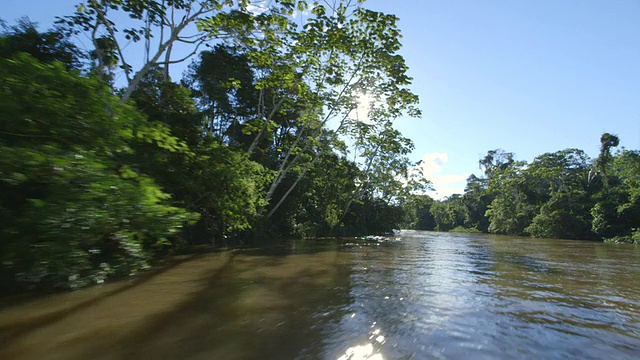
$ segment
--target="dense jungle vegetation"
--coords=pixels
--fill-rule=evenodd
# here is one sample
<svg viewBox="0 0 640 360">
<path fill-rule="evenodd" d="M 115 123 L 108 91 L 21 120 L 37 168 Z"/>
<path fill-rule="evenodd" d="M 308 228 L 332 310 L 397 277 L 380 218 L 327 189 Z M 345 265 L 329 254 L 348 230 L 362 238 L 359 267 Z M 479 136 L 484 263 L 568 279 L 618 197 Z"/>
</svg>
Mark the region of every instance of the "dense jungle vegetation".
<svg viewBox="0 0 640 360">
<path fill-rule="evenodd" d="M 399 117 L 421 117 L 404 60 L 401 55 L 397 17 L 365 9 L 362 0 L 345 0 L 328 3 L 279 0 L 261 8 L 250 1 L 142 0 L 87 0 L 44 32 L 26 18 L 13 25 L 4 23 L 0 43 L 0 230 L 1 290 L 33 288 L 75 288 L 145 269 L 151 259 L 190 246 L 202 244 L 231 244 L 261 237 L 288 236 L 350 236 L 388 233 L 401 227 L 447 231 L 458 227 L 493 233 L 638 242 L 640 233 L 640 152 L 623 150 L 611 155 L 618 138 L 605 133 L 600 156 L 592 163 L 581 150 L 572 149 L 539 156 L 531 164 L 515 161 L 513 154 L 493 150 L 481 162 L 485 178 L 469 177 L 466 193 L 438 202 L 422 194 L 429 184 L 414 173 L 408 157 L 414 145 L 393 127 Z M 170 78 L 170 67 L 183 61 L 190 64 L 180 80 Z M 79 37 L 88 49 L 78 47 Z"/>
<path fill-rule="evenodd" d="M 598 157 L 593 161 L 580 149 L 567 149 L 538 156 L 530 163 L 515 160 L 515 155 L 500 149 L 489 151 L 479 164 L 485 175 L 482 179 L 472 175 L 468 178 L 464 194 L 456 194 L 442 201 L 435 201 L 427 196 L 415 196 L 406 208 L 407 214 L 406 226 L 417 229 L 447 231 L 466 231 L 553 238 L 605 240 L 603 241 L 640 243 L 640 151 L 623 149 L 612 155 L 612 149 L 619 145 L 619 137 L 606 133 L 601 136 L 601 149 Z"/>
<path fill-rule="evenodd" d="M 360 1 L 339 1 L 323 4 L 280 0 L 264 8 L 250 1 L 140 0 L 103 1 L 87 0 L 68 16 L 59 18 L 52 29 L 42 32 L 25 17 L 14 25 L 4 23 L 0 41 L 0 196 L 2 284 L 4 288 L 74 288 L 102 281 L 112 275 L 128 275 L 148 266 L 149 259 L 184 247 L 201 244 L 229 244 L 259 237 L 382 234 L 397 229 L 403 218 L 402 204 L 407 196 L 426 184 L 409 176 L 411 141 L 394 129 L 393 122 L 401 116 L 420 117 L 416 96 L 408 88 L 411 82 L 403 59 L 398 53 L 401 46 L 396 16 L 366 10 Z M 173 63 L 191 62 L 181 80 L 172 80 L 169 70 Z M 80 48 L 76 39 L 91 40 L 88 51 Z M 180 55 L 173 48 L 183 46 Z"/>
</svg>

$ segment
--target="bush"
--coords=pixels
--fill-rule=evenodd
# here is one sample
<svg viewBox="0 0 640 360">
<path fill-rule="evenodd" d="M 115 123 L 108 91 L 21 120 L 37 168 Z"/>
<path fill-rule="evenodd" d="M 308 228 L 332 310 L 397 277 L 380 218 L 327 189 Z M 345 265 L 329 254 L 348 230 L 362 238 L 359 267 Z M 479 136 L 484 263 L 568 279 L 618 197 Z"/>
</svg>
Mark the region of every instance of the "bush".
<svg viewBox="0 0 640 360">
<path fill-rule="evenodd" d="M 101 281 L 111 274 L 128 274 L 146 266 L 146 262 L 154 251 L 178 234 L 183 223 L 195 220 L 198 216 L 168 204 L 169 197 L 148 177 L 132 170 L 131 164 L 123 163 L 119 155 L 131 152 L 129 142 L 135 137 L 145 136 L 164 144 L 170 143 L 160 127 L 150 125 L 136 110 L 122 103 L 99 81 L 68 71 L 60 63 L 44 64 L 23 53 L 14 59 L 0 59 L 0 77 L 3 81 L 0 91 L 0 213 L 2 220 L 0 227 L 0 259 L 3 269 L 3 284 L 74 288 Z"/>
</svg>

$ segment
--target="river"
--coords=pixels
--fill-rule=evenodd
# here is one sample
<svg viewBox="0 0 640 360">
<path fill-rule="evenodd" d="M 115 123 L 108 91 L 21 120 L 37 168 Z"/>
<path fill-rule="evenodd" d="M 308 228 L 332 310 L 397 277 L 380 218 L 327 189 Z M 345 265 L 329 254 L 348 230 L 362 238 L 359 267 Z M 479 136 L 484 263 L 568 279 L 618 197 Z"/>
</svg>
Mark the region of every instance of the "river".
<svg viewBox="0 0 640 360">
<path fill-rule="evenodd" d="M 406 231 L 393 238 L 361 240 L 296 240 L 255 248 L 179 257 L 157 270 L 130 279 L 3 306 L 0 310 L 0 359 L 12 359 L 426 359 L 637 359 L 640 352 L 640 247 L 627 244 L 607 244 L 585 241 L 536 239 L 498 236 Z"/>
</svg>

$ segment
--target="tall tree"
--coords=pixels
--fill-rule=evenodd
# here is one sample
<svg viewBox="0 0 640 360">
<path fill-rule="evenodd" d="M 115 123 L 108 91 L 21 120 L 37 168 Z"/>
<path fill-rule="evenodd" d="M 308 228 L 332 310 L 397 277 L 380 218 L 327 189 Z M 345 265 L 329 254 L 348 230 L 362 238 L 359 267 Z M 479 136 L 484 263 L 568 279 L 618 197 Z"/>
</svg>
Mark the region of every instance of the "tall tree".
<svg viewBox="0 0 640 360">
<path fill-rule="evenodd" d="M 604 133 L 601 137 L 600 141 L 601 143 L 600 152 L 599 156 L 596 160 L 595 165 L 597 171 L 602 177 L 606 186 L 608 183 L 608 178 L 607 169 L 610 164 L 612 157 L 611 153 L 611 149 L 619 145 L 619 138 L 615 135 Z"/>
<path fill-rule="evenodd" d="M 40 61 L 46 63 L 51 63 L 57 61 L 63 63 L 68 70 L 82 68 L 86 55 L 81 51 L 67 38 L 62 30 L 58 28 L 51 29 L 45 32 L 39 32 L 36 24 L 32 22 L 27 18 L 23 18 L 18 21 L 16 25 L 10 26 L 0 20 L 0 24 L 2 28 L 0 35 L 0 58 L 10 58 L 20 53 L 24 52 L 29 54 Z"/>
<path fill-rule="evenodd" d="M 640 210 L 638 186 L 638 182 L 640 171 L 638 151 L 623 150 L 616 155 L 611 157 L 607 170 L 607 178 L 602 187 L 593 197 L 595 204 L 591 210 L 591 215 L 593 216 L 592 229 L 600 238 L 605 240 L 639 242 L 638 234 Z"/>
<path fill-rule="evenodd" d="M 448 231 L 460 226 L 464 226 L 469 220 L 469 215 L 468 210 L 463 201 L 463 197 L 459 194 L 455 194 L 442 201 L 438 201 L 434 202 L 430 210 L 436 225 L 436 230 L 441 231 Z"/>
<path fill-rule="evenodd" d="M 592 192 L 587 179 L 591 162 L 589 158 L 581 149 L 567 149 L 551 153 L 546 153 L 535 158 L 526 171 L 530 177 L 529 182 L 533 184 L 530 200 L 533 204 L 540 207 L 530 226 L 526 230 L 531 236 L 553 238 L 576 238 L 587 239 L 592 238 L 593 234 L 590 230 L 591 216 L 589 211 L 593 205 L 591 201 Z"/>
<path fill-rule="evenodd" d="M 203 117 L 202 130 L 207 138 L 212 141 L 246 149 L 246 144 L 252 140 L 241 132 L 245 124 L 250 121 L 258 106 L 257 93 L 255 87 L 254 70 L 249 63 L 246 54 L 240 52 L 235 48 L 219 44 L 211 49 L 200 53 L 196 61 L 192 62 L 184 79 L 185 84 L 190 88 L 199 110 Z"/>
<path fill-rule="evenodd" d="M 405 212 L 405 219 L 403 223 L 403 228 L 421 230 L 435 230 L 436 226 L 435 220 L 430 210 L 434 203 L 434 199 L 433 199 L 427 195 L 412 194 L 412 196 L 407 197 L 404 204 Z"/>
<path fill-rule="evenodd" d="M 488 232 L 489 222 L 485 215 L 489 205 L 492 201 L 494 196 L 488 190 L 487 179 L 479 178 L 472 174 L 467 179 L 467 183 L 463 197 L 463 201 L 468 210 L 468 221 L 463 225 L 469 229 L 475 229 L 484 232 Z"/>
<path fill-rule="evenodd" d="M 531 222 L 537 211 L 537 206 L 530 202 L 533 194 L 530 190 L 530 184 L 526 171 L 526 162 L 514 161 L 509 164 L 510 165 L 493 169 L 488 184 L 489 191 L 496 195 L 488 208 L 486 214 L 490 222 L 489 231 L 495 233 L 517 235 L 525 234 L 525 229 Z"/>
<path fill-rule="evenodd" d="M 271 22 L 265 22 L 263 13 L 250 15 L 245 28 L 233 41 L 233 45 L 245 53 L 255 74 L 256 103 L 255 112 L 244 124 L 244 133 L 252 135 L 253 139 L 246 150 L 252 157 L 262 144 L 274 150 L 274 179 L 265 194 L 272 205 L 268 208 L 267 217 L 272 216 L 300 182 L 327 152 L 343 146 L 341 139 L 374 136 L 388 139 L 390 123 L 401 115 L 420 116 L 416 107 L 417 97 L 407 88 L 412 80 L 406 75 L 407 67 L 399 53 L 400 45 L 396 17 L 364 9 L 361 5 L 362 1 L 335 1 L 323 4 L 315 3 L 309 8 L 309 15 L 296 20 L 287 12 L 271 13 Z M 366 95 L 374 100 L 367 104 L 366 117 L 374 126 L 365 126 L 355 111 L 358 99 Z M 293 172 L 297 178 L 292 182 L 286 181 L 287 189 L 283 192 L 277 190 Z M 299 11 L 307 10 L 307 3 L 301 1 L 297 3 Z M 259 36 L 254 36 L 256 27 L 260 28 Z M 211 27 L 216 29 L 217 23 L 211 20 Z M 279 193 L 279 199 L 272 198 Z"/>
<path fill-rule="evenodd" d="M 511 166 L 515 163 L 515 154 L 508 152 L 506 152 L 502 149 L 496 149 L 494 150 L 490 150 L 484 158 L 479 161 L 480 169 L 484 171 L 487 178 L 491 178 L 495 174 L 500 171 L 505 170 Z"/>
<path fill-rule="evenodd" d="M 212 141 L 211 133 L 203 132 L 202 119 L 188 90 L 181 85 L 163 80 L 161 71 L 149 72 L 134 91 L 131 98 L 141 112 L 148 116 L 147 120 L 167 126 L 178 139 L 178 144 L 189 149 L 185 151 L 162 151 L 142 138 L 133 144 L 137 165 L 144 172 L 153 176 L 174 199 L 189 210 L 200 214 L 200 222 L 193 228 L 186 229 L 191 243 L 204 242 L 210 243 L 249 229 L 255 222 L 258 209 L 263 205 L 262 190 L 269 178 L 267 171 L 259 164 L 249 160 L 245 153 L 217 141 Z"/>
<path fill-rule="evenodd" d="M 148 72 L 159 67 L 163 69 L 165 82 L 169 79 L 169 65 L 183 61 L 196 54 L 201 46 L 211 39 L 220 39 L 247 27 L 246 23 L 251 17 L 251 0 L 234 1 L 230 0 L 86 0 L 77 5 L 75 14 L 59 19 L 59 23 L 67 25 L 73 32 L 86 34 L 93 44 L 97 71 L 110 71 L 116 63 L 126 79 L 126 85 L 120 97 L 124 101 L 128 100 L 135 88 Z M 276 1 L 268 10 L 278 14 L 281 10 L 290 13 L 295 5 L 289 1 Z M 182 53 L 176 58 L 172 49 L 179 44 L 191 47 L 187 54 Z M 262 24 L 268 24 L 270 18 L 265 11 L 260 18 Z M 124 17 L 129 19 L 126 25 L 120 24 L 116 20 Z M 137 51 L 129 43 L 137 44 L 144 48 Z M 143 59 L 133 60 L 134 55 L 143 53 Z M 255 30 L 256 26 L 248 25 Z"/>
</svg>

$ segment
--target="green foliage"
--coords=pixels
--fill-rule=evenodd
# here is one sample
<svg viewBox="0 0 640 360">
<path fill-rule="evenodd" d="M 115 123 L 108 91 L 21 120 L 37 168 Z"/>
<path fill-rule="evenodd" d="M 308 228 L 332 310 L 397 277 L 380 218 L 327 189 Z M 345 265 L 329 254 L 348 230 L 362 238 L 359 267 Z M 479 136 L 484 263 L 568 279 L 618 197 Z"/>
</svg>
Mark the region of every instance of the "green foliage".
<svg viewBox="0 0 640 360">
<path fill-rule="evenodd" d="M 210 242 L 251 228 L 255 224 L 259 209 L 264 205 L 262 190 L 270 178 L 270 173 L 259 164 L 250 160 L 244 151 L 236 151 L 225 144 L 217 141 L 209 134 L 201 131 L 208 126 L 202 123 L 202 118 L 188 89 L 180 85 L 168 82 L 164 82 L 160 71 L 155 71 L 148 74 L 132 94 L 131 99 L 142 113 L 147 115 L 149 119 L 169 128 L 176 148 L 158 148 L 157 144 L 148 144 L 144 137 L 133 144 L 135 151 L 132 159 L 144 173 L 152 175 L 174 199 L 191 211 L 201 214 L 200 222 L 193 228 L 188 229 L 191 243 Z"/>
<path fill-rule="evenodd" d="M 585 180 L 590 167 L 590 159 L 583 151 L 576 149 L 567 149 L 558 152 L 544 154 L 535 158 L 526 171 L 536 186 L 532 188 L 531 194 L 536 204 L 542 204 L 533 220 L 531 225 L 525 231 L 535 237 L 593 239 L 593 234 L 589 229 L 591 218 L 590 210 L 593 205 L 591 198 L 593 188 Z"/>
<path fill-rule="evenodd" d="M 0 58 L 11 58 L 20 53 L 27 53 L 42 62 L 47 63 L 52 63 L 57 61 L 63 63 L 67 69 L 80 69 L 84 60 L 87 56 L 77 48 L 65 35 L 61 29 L 55 29 L 42 33 L 37 30 L 36 24 L 32 22 L 27 18 L 22 18 L 13 26 L 6 26 L 0 19 L 0 25 L 2 25 L 2 31 L 0 34 Z"/>
<path fill-rule="evenodd" d="M 400 51 L 398 17 L 363 9 L 361 1 L 337 1 L 334 7 L 303 1 L 275 1 L 259 13 L 250 10 L 251 1 L 125 1 L 83 1 L 72 15 L 58 20 L 67 29 L 38 33 L 28 21 L 6 29 L 0 38 L 0 77 L 4 80 L 0 88 L 0 194 L 2 283 L 38 284 L 55 287 L 76 287 L 101 281 L 113 274 L 128 274 L 143 268 L 151 257 L 186 244 L 209 243 L 268 229 L 282 235 L 359 235 L 390 233 L 407 217 L 402 205 L 429 184 L 413 175 L 408 157 L 413 143 L 392 126 L 400 116 L 420 117 L 416 96 L 407 88 L 412 84 Z M 225 37 L 226 42 L 200 54 L 181 85 L 169 81 L 172 48 L 176 41 L 190 40 L 195 49 L 209 39 Z M 66 36 L 85 34 L 94 47 L 85 55 L 69 43 Z M 416 226 L 434 227 L 430 202 L 416 203 L 415 213 L 425 216 Z M 145 61 L 135 70 L 129 58 L 129 45 L 145 44 Z M 364 98 L 369 98 L 365 120 L 353 111 Z M 197 22 L 197 36 L 179 39 L 185 28 Z M 119 70 L 127 87 L 117 90 L 113 85 Z M 82 59 L 92 60 L 90 72 L 81 75 Z M 299 25 L 292 12 L 310 10 Z M 116 21 L 123 14 L 130 22 Z M 150 30 L 160 28 L 158 36 Z"/>
<path fill-rule="evenodd" d="M 115 71 L 120 71 L 126 80 L 126 86 L 121 93 L 121 99 L 126 102 L 139 83 L 147 74 L 160 66 L 164 68 L 164 80 L 169 81 L 169 64 L 180 62 L 195 54 L 200 46 L 213 38 L 228 37 L 232 34 L 241 33 L 248 27 L 253 29 L 253 24 L 249 16 L 249 0 L 234 1 L 228 0 L 176 0 L 166 1 L 136 0 L 113 0 L 99 1 L 87 0 L 79 4 L 73 14 L 59 18 L 56 23 L 69 34 L 82 35 L 94 46 L 90 53 L 95 63 L 92 70 L 108 80 L 115 78 Z M 190 48 L 191 54 L 181 59 L 172 58 L 172 49 L 177 44 Z M 289 14 L 293 11 L 294 5 L 287 2 L 277 2 L 273 6 Z M 138 56 L 143 53 L 146 57 L 142 63 L 134 63 L 131 59 Z"/>
<path fill-rule="evenodd" d="M 241 131 L 248 135 L 260 128 L 251 121 L 257 111 L 259 94 L 255 87 L 253 70 L 250 66 L 246 55 L 231 47 L 221 45 L 217 45 L 212 50 L 200 52 L 198 60 L 191 64 L 185 80 L 197 102 L 197 106 L 203 117 L 202 128 L 212 140 L 236 146 L 246 143 L 247 136 L 242 136 Z"/>
<path fill-rule="evenodd" d="M 538 209 L 538 204 L 533 201 L 535 193 L 531 189 L 532 182 L 528 181 L 527 173 L 524 168 L 526 164 L 522 162 L 515 162 L 506 168 L 493 174 L 489 181 L 488 191 L 496 195 L 487 210 L 486 215 L 490 222 L 489 228 L 489 232 L 502 234 L 521 235 L 525 233 L 525 228 L 530 224 Z"/>
<path fill-rule="evenodd" d="M 433 203 L 430 210 L 436 225 L 436 230 L 441 231 L 448 231 L 454 228 L 463 226 L 468 223 L 469 217 L 468 209 L 463 202 L 463 197 L 457 194 L 455 194 L 444 201 L 438 201 Z"/>
<path fill-rule="evenodd" d="M 592 228 L 594 232 L 604 239 L 613 239 L 617 241 L 632 241 L 633 235 L 640 224 L 640 151 L 623 150 L 607 161 L 609 165 L 608 175 L 602 175 L 606 180 L 603 187 L 594 195 L 595 205 L 592 210 L 593 219 Z"/>
<path fill-rule="evenodd" d="M 404 217 L 404 210 L 400 205 L 392 204 L 368 194 L 365 194 L 359 201 L 354 203 L 344 218 L 343 224 L 336 233 L 336 235 L 347 236 L 352 236 L 365 234 L 380 235 L 387 235 L 398 229 Z"/>
<path fill-rule="evenodd" d="M 196 241 L 204 236 L 210 241 L 223 238 L 227 235 L 250 229 L 257 221 L 259 209 L 264 205 L 263 190 L 270 178 L 270 173 L 259 164 L 248 159 L 246 154 L 235 151 L 224 145 L 211 144 L 207 147 L 198 150 L 196 155 L 184 164 L 183 172 L 192 177 L 181 186 L 186 186 L 185 202 L 188 208 L 201 214 L 201 220 L 195 229 L 198 233 L 190 232 Z"/>
<path fill-rule="evenodd" d="M 617 146 L 619 140 L 615 135 L 603 134 L 601 141 L 601 154 L 594 164 L 584 152 L 578 149 L 568 149 L 538 156 L 529 164 L 515 160 L 514 155 L 499 149 L 491 151 L 479 162 L 487 178 L 479 178 L 473 175 L 469 177 L 464 195 L 455 195 L 443 201 L 431 203 L 429 207 L 436 229 L 443 231 L 454 229 L 475 229 L 485 232 L 515 235 L 530 235 L 534 237 L 584 239 L 597 239 L 614 242 L 636 242 L 640 225 L 640 151 L 623 150 L 612 156 L 611 148 Z M 417 215 L 415 204 L 408 204 L 408 212 L 413 218 L 404 222 L 415 228 L 415 222 L 421 217 Z"/>
<path fill-rule="evenodd" d="M 333 235 L 344 231 L 345 226 L 351 228 L 353 224 L 344 223 L 342 213 L 346 205 L 351 199 L 352 194 L 356 189 L 355 180 L 360 172 L 354 163 L 344 158 L 334 154 L 327 154 L 322 156 L 322 161 L 318 162 L 318 165 L 309 171 L 309 175 L 296 187 L 296 191 L 290 195 L 288 204 L 283 206 L 275 216 L 270 219 L 274 222 L 282 222 L 284 227 L 278 231 L 281 233 L 289 233 L 304 237 Z"/>
<path fill-rule="evenodd" d="M 601 137 L 600 141 L 601 145 L 599 157 L 597 158 L 595 163 L 595 167 L 600 174 L 603 178 L 605 185 L 608 181 L 608 168 L 610 164 L 612 158 L 611 153 L 611 149 L 619 145 L 619 138 L 615 135 L 604 133 Z"/>
<path fill-rule="evenodd" d="M 550 199 L 541 207 L 540 211 L 534 218 L 531 224 L 524 230 L 534 237 L 555 238 L 584 239 L 590 239 L 594 237 L 590 230 L 591 218 L 589 211 L 590 201 L 586 193 L 574 192 L 555 192 Z"/>
<path fill-rule="evenodd" d="M 179 233 L 183 223 L 197 219 L 194 215 L 166 203 L 169 198 L 151 179 L 119 161 L 119 155 L 131 152 L 130 143 L 135 133 L 155 134 L 152 140 L 160 140 L 163 134 L 149 130 L 144 118 L 132 108 L 120 102 L 98 80 L 81 77 L 64 69 L 61 63 L 43 64 L 26 55 L 21 55 L 11 59 L 0 60 L 0 76 L 5 80 L 0 89 L 0 152 L 0 213 L 3 219 L 0 231 L 2 235 L 1 254 L 4 280 L 26 284 L 43 283 L 55 287 L 76 287 L 103 280 L 111 274 L 129 274 L 145 266 L 150 255 Z"/>
<path fill-rule="evenodd" d="M 350 194 L 355 188 L 354 180 L 358 173 L 356 165 L 334 154 L 327 154 L 318 162 L 318 166 L 311 169 L 308 176 L 297 185 L 295 193 L 289 195 L 289 202 L 280 209 L 276 216 L 272 217 L 272 221 L 278 222 L 281 218 L 289 228 L 291 233 L 302 236 L 329 235 L 340 222 L 341 210 L 349 199 Z M 297 174 L 293 173 L 291 178 L 284 181 L 293 181 Z"/>
<path fill-rule="evenodd" d="M 631 233 L 630 235 L 620 236 L 615 236 L 611 238 L 607 239 L 605 239 L 605 242 L 616 243 L 625 243 L 640 244 L 640 229 L 638 228 L 634 228 Z"/>
<path fill-rule="evenodd" d="M 494 171 L 489 181 L 489 191 L 493 193 L 494 197 L 487 211 L 487 216 L 490 221 L 489 231 L 498 233 L 523 235 L 528 234 L 538 237 L 590 238 L 594 236 L 587 229 L 591 218 L 589 211 L 592 205 L 590 201 L 591 190 L 588 181 L 584 182 L 590 167 L 590 160 L 581 150 L 567 149 L 558 152 L 544 154 L 535 158 L 531 164 L 513 161 L 507 166 Z"/>
<path fill-rule="evenodd" d="M 514 165 L 515 161 L 515 154 L 507 152 L 501 149 L 496 149 L 494 150 L 490 150 L 484 158 L 479 161 L 480 168 L 484 171 L 487 178 L 491 178 L 495 174 L 505 170 Z"/>
<path fill-rule="evenodd" d="M 434 203 L 433 199 L 427 195 L 410 194 L 404 202 L 405 219 L 403 222 L 403 228 L 419 230 L 435 230 L 436 226 L 435 220 L 430 210 Z"/>
<path fill-rule="evenodd" d="M 413 149 L 413 144 L 392 127 L 392 122 L 401 115 L 418 116 L 417 97 L 407 89 L 411 82 L 404 60 L 398 53 L 400 47 L 397 17 L 368 10 L 353 2 L 339 1 L 330 10 L 318 2 L 310 6 L 310 15 L 304 17 L 300 27 L 292 16 L 294 2 L 276 2 L 259 14 L 244 12 L 202 20 L 198 26 L 216 36 L 221 29 L 235 29 L 236 35 L 224 46 L 216 46 L 212 51 L 201 54 L 199 61 L 192 66 L 187 81 L 198 101 L 198 107 L 206 120 L 204 129 L 216 141 L 247 151 L 251 158 L 273 172 L 274 176 L 265 193 L 266 206 L 264 212 L 285 228 L 305 228 L 304 233 L 325 231 L 326 227 L 332 228 L 345 219 L 352 204 L 364 201 L 366 194 L 386 202 L 397 202 L 408 193 L 406 182 L 413 186 L 415 182 L 402 180 L 408 177 L 409 162 L 405 155 Z M 324 182 L 319 172 L 328 167 L 324 159 L 347 152 L 343 139 L 351 139 L 360 172 L 349 181 L 358 183 L 346 201 L 327 202 L 310 212 L 301 194 L 310 189 L 313 199 L 315 186 Z M 353 115 L 357 99 L 365 93 L 374 100 L 367 110 L 368 121 L 364 122 Z M 312 213 L 317 215 L 316 221 L 302 219 Z M 292 209 L 297 209 L 299 216 L 289 216 Z M 308 7 L 304 1 L 299 6 Z"/>
<path fill-rule="evenodd" d="M 624 223 L 626 228 L 640 228 L 640 151 L 623 150 L 614 158 L 613 171 L 613 175 L 618 179 L 619 187 L 623 189 L 626 195 L 624 200 L 618 204 L 617 211 L 619 215 L 619 220 Z"/>
<path fill-rule="evenodd" d="M 472 174 L 467 180 L 467 184 L 462 200 L 468 211 L 468 216 L 464 226 L 469 229 L 476 229 L 482 232 L 488 232 L 489 225 L 489 221 L 485 214 L 494 197 L 494 195 L 488 191 L 488 183 L 486 179 L 479 178 Z"/>
</svg>

